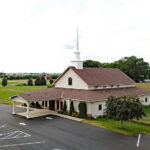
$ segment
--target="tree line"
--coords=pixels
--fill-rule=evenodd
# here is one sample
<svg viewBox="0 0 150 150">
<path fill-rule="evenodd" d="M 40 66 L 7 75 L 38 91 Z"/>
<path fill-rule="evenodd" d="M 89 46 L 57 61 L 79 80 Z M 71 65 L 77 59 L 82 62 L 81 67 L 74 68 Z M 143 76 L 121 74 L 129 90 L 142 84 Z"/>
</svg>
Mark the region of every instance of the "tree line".
<svg viewBox="0 0 150 150">
<path fill-rule="evenodd" d="M 117 61 L 115 61 L 111 63 L 102 63 L 98 61 L 92 60 L 86 60 L 83 62 L 83 66 L 86 67 L 95 67 L 112 68 L 119 68 L 121 70 L 135 81 L 138 82 L 143 82 L 147 79 L 150 79 L 150 66 L 148 62 L 145 62 L 143 58 L 137 58 L 136 56 L 132 56 L 130 57 L 125 57 L 121 59 L 120 59 Z"/>
<path fill-rule="evenodd" d="M 32 79 L 30 78 L 35 79 L 40 75 L 22 75 L 24 76 L 19 75 L 21 76 L 17 75 L 19 76 L 13 75 L 8 75 L 5 73 L 1 74 L 3 73 L 0 73 L 0 78 L 4 78 L 4 77 L 8 79 L 6 80 L 15 80 L 28 79 Z M 52 80 L 53 79 L 57 79 L 60 74 L 55 74 L 55 73 L 51 75 Z"/>
</svg>

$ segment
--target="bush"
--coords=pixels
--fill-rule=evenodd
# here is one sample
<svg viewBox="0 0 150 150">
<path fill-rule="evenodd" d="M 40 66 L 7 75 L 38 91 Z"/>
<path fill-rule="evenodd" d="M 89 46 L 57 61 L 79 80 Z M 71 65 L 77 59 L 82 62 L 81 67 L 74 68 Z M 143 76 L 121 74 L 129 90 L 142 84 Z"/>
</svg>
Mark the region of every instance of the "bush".
<svg viewBox="0 0 150 150">
<path fill-rule="evenodd" d="M 47 85 L 47 88 L 51 88 L 51 85 Z"/>
<path fill-rule="evenodd" d="M 26 107 L 27 106 L 25 102 L 24 104 L 22 105 Z"/>
<path fill-rule="evenodd" d="M 3 87 L 7 86 L 7 78 L 5 76 L 2 80 L 2 85 Z"/>
<path fill-rule="evenodd" d="M 60 114 L 64 114 L 63 110 L 57 112 Z"/>
<path fill-rule="evenodd" d="M 37 86 L 42 85 L 46 85 L 46 81 L 44 77 L 43 76 L 41 77 L 37 77 L 35 81 L 35 85 Z"/>
<path fill-rule="evenodd" d="M 65 102 L 64 100 L 63 111 L 64 112 L 66 112 L 67 108 L 66 100 Z"/>
<path fill-rule="evenodd" d="M 27 86 L 27 84 L 25 83 L 21 83 L 23 84 L 18 84 L 15 86 Z"/>
<path fill-rule="evenodd" d="M 41 79 L 41 85 L 46 85 L 46 81 L 44 76 L 42 76 Z"/>
<path fill-rule="evenodd" d="M 84 102 L 80 102 L 78 106 L 79 112 L 79 113 L 78 117 L 81 118 L 86 118 L 87 117 L 87 113 L 86 110 L 87 112 L 86 107 L 86 103 Z"/>
<path fill-rule="evenodd" d="M 41 109 L 41 107 L 39 103 L 37 101 L 35 105 L 35 106 L 37 109 Z"/>
<path fill-rule="evenodd" d="M 33 101 L 30 105 L 30 107 L 31 107 L 35 108 L 36 106 L 34 102 Z"/>
<path fill-rule="evenodd" d="M 33 81 L 30 77 L 30 79 L 28 79 L 28 84 L 27 82 L 28 86 L 33 86 Z"/>
<path fill-rule="evenodd" d="M 53 83 L 53 79 L 49 80 L 50 84 L 52 85 Z"/>
<path fill-rule="evenodd" d="M 77 117 L 79 115 L 75 112 L 73 112 L 72 115 L 72 117 Z"/>
<path fill-rule="evenodd" d="M 72 100 L 70 103 L 70 110 L 69 115 L 71 116 L 74 112 L 74 105 Z"/>
</svg>

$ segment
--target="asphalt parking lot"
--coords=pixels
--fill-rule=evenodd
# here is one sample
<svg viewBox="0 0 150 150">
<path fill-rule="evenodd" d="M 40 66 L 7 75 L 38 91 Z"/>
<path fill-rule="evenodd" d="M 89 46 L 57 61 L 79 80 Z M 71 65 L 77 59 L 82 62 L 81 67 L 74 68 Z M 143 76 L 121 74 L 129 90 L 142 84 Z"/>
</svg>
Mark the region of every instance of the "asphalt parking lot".
<svg viewBox="0 0 150 150">
<path fill-rule="evenodd" d="M 150 150 L 150 136 L 142 134 L 140 140 L 139 147 L 136 147 L 138 138 L 138 135 L 128 136 L 117 133 L 100 128 L 88 125 L 81 122 L 78 122 L 58 117 L 50 115 L 48 116 L 27 120 L 21 117 L 11 115 L 11 110 L 12 110 L 11 106 L 4 105 L 0 104 L 0 150 L 138 150 Z M 23 108 L 18 108 L 15 110 L 19 111 Z"/>
</svg>

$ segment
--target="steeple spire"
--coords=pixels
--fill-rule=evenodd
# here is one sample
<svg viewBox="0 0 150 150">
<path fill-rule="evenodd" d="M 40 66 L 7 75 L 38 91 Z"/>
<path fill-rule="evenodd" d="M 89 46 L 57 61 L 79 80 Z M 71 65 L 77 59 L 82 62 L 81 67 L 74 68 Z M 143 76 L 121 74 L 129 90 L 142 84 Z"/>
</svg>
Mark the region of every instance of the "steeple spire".
<svg viewBox="0 0 150 150">
<path fill-rule="evenodd" d="M 76 46 L 76 51 L 74 52 L 75 58 L 75 60 L 70 62 L 72 63 L 72 66 L 74 66 L 78 69 L 83 69 L 83 61 L 80 60 L 80 56 L 79 47 L 79 41 L 78 30 L 78 26 L 77 29 L 77 33 Z"/>
<path fill-rule="evenodd" d="M 78 30 L 78 26 L 77 29 L 77 48 L 76 46 L 77 50 L 78 52 L 79 50 L 79 43 Z"/>
</svg>

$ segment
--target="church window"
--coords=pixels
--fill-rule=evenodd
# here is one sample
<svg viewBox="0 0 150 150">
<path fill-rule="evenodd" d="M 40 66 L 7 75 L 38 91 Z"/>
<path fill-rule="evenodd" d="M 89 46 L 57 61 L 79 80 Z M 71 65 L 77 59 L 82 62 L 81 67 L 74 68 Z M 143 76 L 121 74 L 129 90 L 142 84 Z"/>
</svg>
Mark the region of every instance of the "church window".
<svg viewBox="0 0 150 150">
<path fill-rule="evenodd" d="M 72 85 L 72 78 L 70 76 L 68 79 L 68 85 Z"/>
<path fill-rule="evenodd" d="M 147 100 L 147 96 L 145 99 L 145 102 L 147 102 L 148 98 Z"/>
<path fill-rule="evenodd" d="M 102 110 L 102 105 L 100 104 L 98 108 L 100 110 Z"/>
</svg>

